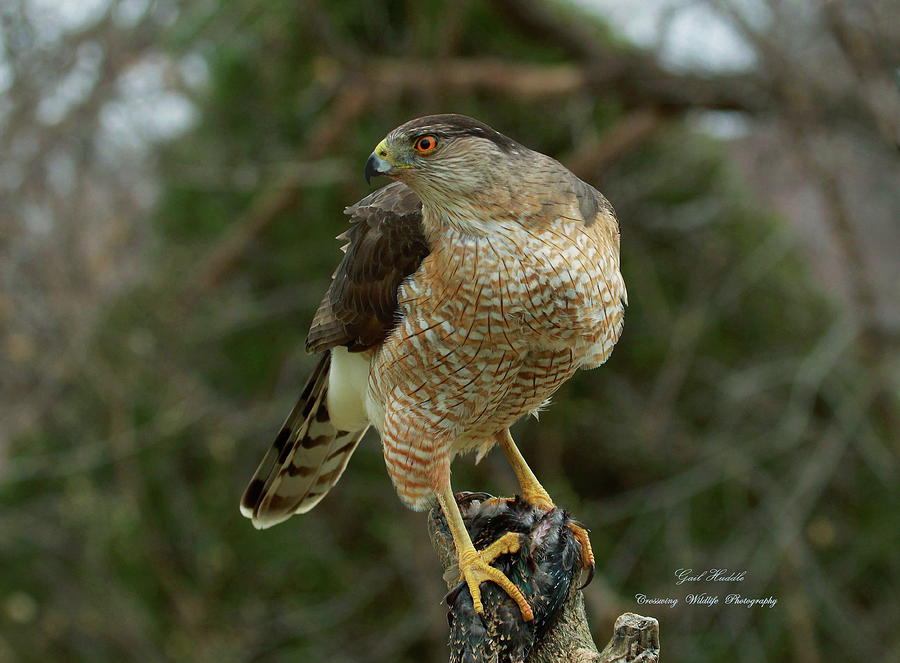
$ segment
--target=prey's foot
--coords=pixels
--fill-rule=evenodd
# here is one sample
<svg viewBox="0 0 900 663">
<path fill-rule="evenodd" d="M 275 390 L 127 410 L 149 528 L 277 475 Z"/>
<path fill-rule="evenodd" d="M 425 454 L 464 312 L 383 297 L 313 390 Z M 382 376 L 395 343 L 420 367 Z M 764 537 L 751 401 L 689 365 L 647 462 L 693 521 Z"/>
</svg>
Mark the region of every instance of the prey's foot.
<svg viewBox="0 0 900 663">
<path fill-rule="evenodd" d="M 570 521 L 565 524 L 572 532 L 580 546 L 582 565 L 582 569 L 587 571 L 587 579 L 578 589 L 582 589 L 591 583 L 594 575 L 595 565 L 595 560 L 588 532 L 585 528 Z"/>
<path fill-rule="evenodd" d="M 533 611 L 520 589 L 501 571 L 491 566 L 489 562 L 500 555 L 519 551 L 519 536 L 513 533 L 507 533 L 482 551 L 477 551 L 473 548 L 462 552 L 459 559 L 460 579 L 466 583 L 473 601 L 476 612 L 480 614 L 484 614 L 484 608 L 482 603 L 480 586 L 482 582 L 489 581 L 493 582 L 506 592 L 519 607 L 524 621 L 530 621 L 534 619 Z"/>
</svg>

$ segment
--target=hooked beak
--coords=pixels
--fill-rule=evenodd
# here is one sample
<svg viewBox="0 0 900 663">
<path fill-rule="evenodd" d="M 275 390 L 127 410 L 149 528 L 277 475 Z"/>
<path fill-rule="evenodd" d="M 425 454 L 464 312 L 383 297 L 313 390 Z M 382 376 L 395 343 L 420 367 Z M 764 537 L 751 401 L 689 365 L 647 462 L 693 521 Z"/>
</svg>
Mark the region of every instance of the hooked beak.
<svg viewBox="0 0 900 663">
<path fill-rule="evenodd" d="M 364 172 L 367 184 L 370 184 L 372 177 L 389 174 L 392 169 L 392 165 L 387 161 L 378 156 L 374 151 L 368 159 L 366 163 Z"/>
</svg>

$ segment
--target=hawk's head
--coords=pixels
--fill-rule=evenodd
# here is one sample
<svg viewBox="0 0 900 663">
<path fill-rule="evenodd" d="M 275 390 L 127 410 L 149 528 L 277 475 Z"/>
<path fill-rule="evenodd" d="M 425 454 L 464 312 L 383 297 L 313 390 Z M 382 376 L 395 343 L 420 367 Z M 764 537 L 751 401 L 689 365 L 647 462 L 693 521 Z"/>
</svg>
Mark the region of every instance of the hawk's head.
<svg viewBox="0 0 900 663">
<path fill-rule="evenodd" d="M 455 114 L 443 114 L 422 117 L 409 121 L 393 130 L 378 144 L 366 163 L 365 175 L 368 180 L 377 175 L 386 175 L 404 182 L 426 202 L 440 198 L 463 198 L 476 191 L 481 191 L 510 172 L 510 161 L 528 152 L 526 148 L 474 118 Z"/>
</svg>

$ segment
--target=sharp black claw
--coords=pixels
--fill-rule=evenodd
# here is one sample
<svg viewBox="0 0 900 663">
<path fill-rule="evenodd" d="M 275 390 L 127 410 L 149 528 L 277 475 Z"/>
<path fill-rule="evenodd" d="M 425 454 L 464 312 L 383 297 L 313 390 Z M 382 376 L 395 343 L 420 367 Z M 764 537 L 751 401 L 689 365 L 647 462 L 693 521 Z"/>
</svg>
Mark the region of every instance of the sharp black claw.
<svg viewBox="0 0 900 663">
<path fill-rule="evenodd" d="M 596 565 L 592 564 L 586 568 L 587 573 L 587 578 L 585 582 L 578 587 L 578 591 L 582 590 L 589 585 L 592 581 L 594 577 L 595 570 L 595 566 Z"/>
</svg>

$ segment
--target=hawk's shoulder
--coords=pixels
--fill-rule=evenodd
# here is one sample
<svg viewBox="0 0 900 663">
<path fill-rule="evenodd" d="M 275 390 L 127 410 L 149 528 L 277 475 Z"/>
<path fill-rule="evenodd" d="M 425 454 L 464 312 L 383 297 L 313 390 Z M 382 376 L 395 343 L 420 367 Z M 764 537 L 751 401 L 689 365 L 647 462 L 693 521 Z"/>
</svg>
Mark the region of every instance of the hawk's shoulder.
<svg viewBox="0 0 900 663">
<path fill-rule="evenodd" d="M 315 315 L 307 340 L 307 349 L 312 352 L 320 352 L 336 346 L 346 346 L 352 351 L 362 351 L 382 342 L 396 323 L 397 293 L 402 281 L 416 271 L 424 258 L 430 251 L 422 226 L 421 201 L 413 191 L 400 182 L 393 182 L 345 209 L 350 218 L 351 226 L 339 239 L 346 239 L 345 254 L 335 273 L 331 284 Z"/>
<path fill-rule="evenodd" d="M 585 182 L 569 171 L 567 171 L 569 182 L 577 201 L 580 213 L 586 225 L 593 224 L 599 213 L 616 221 L 615 211 L 606 197 L 591 185 Z"/>
</svg>

